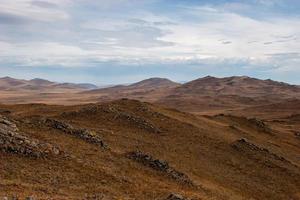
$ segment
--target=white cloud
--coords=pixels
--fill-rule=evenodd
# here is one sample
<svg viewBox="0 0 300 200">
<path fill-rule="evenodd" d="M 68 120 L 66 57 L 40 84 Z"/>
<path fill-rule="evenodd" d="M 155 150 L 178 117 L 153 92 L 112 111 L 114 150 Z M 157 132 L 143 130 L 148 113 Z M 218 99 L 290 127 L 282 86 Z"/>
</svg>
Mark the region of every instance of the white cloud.
<svg viewBox="0 0 300 200">
<path fill-rule="evenodd" d="M 294 52 L 300 52 L 300 20 L 296 17 L 278 17 L 272 16 L 265 19 L 255 19 L 238 14 L 234 10 L 246 10 L 250 8 L 245 4 L 236 3 L 226 4 L 222 6 L 179 7 L 175 17 L 169 13 L 153 13 L 148 10 L 138 9 L 134 12 L 114 13 L 105 13 L 105 9 L 110 9 L 120 4 L 128 3 L 128 0 L 109 1 L 57 0 L 43 0 L 39 1 L 19 0 L 0 0 L 0 24 L 1 24 L 1 14 L 5 16 L 2 21 L 9 21 L 9 16 L 14 20 L 19 20 L 23 27 L 19 29 L 3 23 L 0 32 L 0 50 L 1 62 L 13 61 L 25 65 L 43 66 L 48 65 L 75 66 L 83 66 L 95 62 L 104 62 L 111 61 L 128 64 L 171 63 L 214 63 L 219 64 L 231 59 L 233 63 L 240 62 L 256 67 L 260 65 L 278 66 L 290 70 L 300 67 L 299 54 L 294 54 L 293 58 L 286 56 L 279 58 L 273 55 Z M 81 9 L 87 4 L 96 6 L 96 11 L 87 12 Z M 27 25 L 23 19 L 44 22 Z M 264 1 L 258 3 L 270 5 L 276 1 Z M 61 21 L 69 21 L 65 24 L 60 24 Z M 98 7 L 101 7 L 101 12 L 97 12 Z"/>
<path fill-rule="evenodd" d="M 58 6 L 59 7 L 46 7 L 36 6 L 32 1 L 26 0 L 13 0 L 15 1 L 7 0 L 1 0 L 0 5 L 0 14 L 19 17 L 21 19 L 37 21 L 49 22 L 53 21 L 62 20 L 67 20 L 70 16 Z M 60 6 L 66 3 L 66 1 L 65 0 L 59 1 L 55 0 L 53 1 L 40 1 L 42 2 L 51 4 L 56 5 L 60 5 Z"/>
</svg>

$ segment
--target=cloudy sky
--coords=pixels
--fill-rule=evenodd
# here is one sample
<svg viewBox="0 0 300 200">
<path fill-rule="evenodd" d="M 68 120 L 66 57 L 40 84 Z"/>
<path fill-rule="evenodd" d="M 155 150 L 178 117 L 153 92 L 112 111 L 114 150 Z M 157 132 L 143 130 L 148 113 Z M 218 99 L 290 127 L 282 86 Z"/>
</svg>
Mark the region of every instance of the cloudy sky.
<svg viewBox="0 0 300 200">
<path fill-rule="evenodd" d="M 38 77 L 63 82 L 90 82 L 98 84 L 105 84 L 128 83 L 151 77 L 166 77 L 176 81 L 185 81 L 208 75 L 218 76 L 245 75 L 261 78 L 270 78 L 295 84 L 300 84 L 300 0 L 295 0 L 0 0 L 0 76 L 10 76 L 27 79 Z"/>
</svg>

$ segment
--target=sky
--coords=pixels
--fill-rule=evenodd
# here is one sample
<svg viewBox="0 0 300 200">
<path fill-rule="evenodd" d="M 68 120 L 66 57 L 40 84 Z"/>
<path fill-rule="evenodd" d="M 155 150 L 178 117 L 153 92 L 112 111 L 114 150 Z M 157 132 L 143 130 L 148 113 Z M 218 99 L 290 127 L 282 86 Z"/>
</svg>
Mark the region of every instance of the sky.
<svg viewBox="0 0 300 200">
<path fill-rule="evenodd" d="M 163 77 L 182 82 L 191 80 L 208 75 L 220 77 L 242 75 L 265 79 L 272 79 L 300 85 L 300 0 L 295 0 L 0 0 L 0 76 L 11 76 L 17 78 L 29 79 L 38 77 L 60 82 L 87 82 L 101 85 L 125 83 L 129 83 L 152 77 Z"/>
</svg>

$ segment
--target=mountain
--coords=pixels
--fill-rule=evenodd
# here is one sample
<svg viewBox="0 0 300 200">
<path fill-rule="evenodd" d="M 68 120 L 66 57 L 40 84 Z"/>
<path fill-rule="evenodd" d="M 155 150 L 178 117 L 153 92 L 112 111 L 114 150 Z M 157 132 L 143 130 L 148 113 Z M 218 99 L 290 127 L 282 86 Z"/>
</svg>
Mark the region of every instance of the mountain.
<svg viewBox="0 0 300 200">
<path fill-rule="evenodd" d="M 26 84 L 26 81 L 24 80 L 15 79 L 10 77 L 2 77 L 4 78 L 0 78 L 0 87 L 2 90 L 18 87 L 22 86 Z"/>
<path fill-rule="evenodd" d="M 162 78 L 150 78 L 128 85 L 118 85 L 110 87 L 93 90 L 86 92 L 87 93 L 96 93 L 109 92 L 110 90 L 115 92 L 116 91 L 127 93 L 131 91 L 140 90 L 149 90 L 167 88 L 173 88 L 181 84 L 172 81 L 168 79 Z"/>
<path fill-rule="evenodd" d="M 47 86 L 55 84 L 55 83 L 50 81 L 38 78 L 34 78 L 36 79 L 29 80 L 28 83 L 36 86 Z"/>
<path fill-rule="evenodd" d="M 186 83 L 173 89 L 166 95 L 160 98 L 158 102 L 168 106 L 180 108 L 186 111 L 193 111 L 195 112 L 209 110 L 235 109 L 247 106 L 270 104 L 294 98 L 300 98 L 300 86 L 292 85 L 271 80 L 262 80 L 245 76 L 237 76 L 222 78 L 208 76 L 206 77 L 197 79 Z"/>
<path fill-rule="evenodd" d="M 176 88 L 175 93 L 205 95 L 236 95 L 248 97 L 258 96 L 265 95 L 284 95 L 284 94 L 288 95 L 293 96 L 293 93 L 300 93 L 300 86 L 290 85 L 286 83 L 273 81 L 269 79 L 267 80 L 262 80 L 245 76 L 236 76 L 223 78 L 219 78 L 208 76 L 207 77 L 201 78 L 184 84 L 180 87 Z"/>
<path fill-rule="evenodd" d="M 148 79 L 129 85 L 119 85 L 111 87 L 94 90 L 86 91 L 83 92 L 92 102 L 113 100 L 121 98 L 128 98 L 158 103 L 169 107 L 173 107 L 184 111 L 193 112 L 203 112 L 215 110 L 217 112 L 220 110 L 234 110 L 252 106 L 263 105 L 277 103 L 291 99 L 296 98 L 300 99 L 300 86 L 292 85 L 286 83 L 269 80 L 262 80 L 245 76 L 236 76 L 221 78 L 209 76 L 181 84 L 173 82 L 167 79 L 155 78 Z"/>
<path fill-rule="evenodd" d="M 70 106 L 57 106 L 42 104 L 0 105 L 0 156 L 1 160 L 0 171 L 0 197 L 17 195 L 21 200 L 30 195 L 34 199 L 101 199 L 186 200 L 190 199 L 199 200 L 224 199 L 242 200 L 247 199 L 272 199 L 276 200 L 299 199 L 300 178 L 299 117 L 300 112 L 299 107 L 294 108 L 295 115 L 284 117 L 278 116 L 265 119 L 226 114 L 208 115 L 195 115 L 139 101 L 123 99 L 111 102 Z"/>
<path fill-rule="evenodd" d="M 130 85 L 129 87 L 132 88 L 140 88 L 144 89 L 149 88 L 153 89 L 164 88 L 172 88 L 180 85 L 181 84 L 177 83 L 165 78 L 150 78 Z"/>
<path fill-rule="evenodd" d="M 38 78 L 37 78 L 30 80 L 26 80 L 16 79 L 9 77 L 2 77 L 4 78 L 0 78 L 0 89 L 4 91 L 28 92 L 32 91 L 45 92 L 57 92 L 66 90 L 75 90 L 73 91 L 96 89 L 97 87 L 96 85 L 84 83 L 80 84 L 70 83 L 58 83 Z"/>
<path fill-rule="evenodd" d="M 72 89 L 77 89 L 90 90 L 98 88 L 96 85 L 85 83 L 78 84 L 72 83 L 57 83 L 53 85 L 53 86 L 57 88 Z"/>
<path fill-rule="evenodd" d="M 300 86 L 269 80 L 262 80 L 245 76 L 238 76 L 219 78 L 208 76 L 181 84 L 162 78 L 152 78 L 128 85 L 117 85 L 110 87 L 94 89 L 96 86 L 88 84 L 58 83 L 54 83 L 44 80 L 34 79 L 30 81 L 14 79 L 8 77 L 0 79 L 0 85 L 2 93 L 0 97 L 0 102 L 5 103 L 44 103 L 72 105 L 77 104 L 101 102 L 114 100 L 122 98 L 127 98 L 156 103 L 168 107 L 172 107 L 184 111 L 196 113 L 202 113 L 215 111 L 215 113 L 236 111 L 240 109 L 250 108 L 254 106 L 276 105 L 287 102 L 294 99 L 300 99 Z"/>
<path fill-rule="evenodd" d="M 139 82 L 128 85 L 117 85 L 112 87 L 97 89 L 96 90 L 84 91 L 83 94 L 88 95 L 90 95 L 98 98 L 98 101 L 102 99 L 106 99 L 105 100 L 109 99 L 113 100 L 114 99 L 124 98 L 141 99 L 147 99 L 147 101 L 154 101 L 165 95 L 167 93 L 174 88 L 179 86 L 180 84 L 164 78 L 151 78 Z"/>
</svg>

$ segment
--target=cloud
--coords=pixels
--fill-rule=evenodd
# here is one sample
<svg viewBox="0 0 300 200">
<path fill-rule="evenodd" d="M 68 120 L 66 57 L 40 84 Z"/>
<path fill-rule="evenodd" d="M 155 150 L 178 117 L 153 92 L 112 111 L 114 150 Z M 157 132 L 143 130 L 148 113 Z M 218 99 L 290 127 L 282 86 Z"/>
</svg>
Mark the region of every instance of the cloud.
<svg viewBox="0 0 300 200">
<path fill-rule="evenodd" d="M 228 71 L 230 65 L 259 72 L 275 69 L 296 70 L 300 65 L 299 57 L 300 47 L 299 41 L 300 35 L 300 23 L 299 16 L 286 14 L 278 14 L 273 9 L 283 5 L 283 1 L 235 1 L 235 3 L 215 3 L 219 1 L 201 1 L 202 3 L 188 4 L 182 5 L 182 3 L 167 4 L 160 0 L 134 0 L 135 4 L 128 0 L 118 0 L 114 1 L 102 0 L 98 1 L 86 0 L 0 0 L 0 67 L 6 65 L 43 67 L 47 66 L 76 67 L 95 67 L 106 64 L 140 66 L 153 65 L 205 66 L 216 70 L 223 65 L 229 66 L 223 69 Z"/>
<path fill-rule="evenodd" d="M 222 43 L 226 45 L 227 44 L 231 44 L 233 42 L 229 41 L 223 41 Z"/>
<path fill-rule="evenodd" d="M 269 45 L 273 44 L 273 42 L 264 42 L 264 45 Z"/>
<path fill-rule="evenodd" d="M 43 8 L 57 8 L 58 6 L 57 4 L 45 1 L 33 0 L 35 1 L 31 1 L 31 5 Z"/>
<path fill-rule="evenodd" d="M 0 14 L 3 15 L 11 16 L 11 18 L 18 18 L 19 20 L 30 21 L 28 20 L 34 21 L 38 21 L 47 22 L 59 20 L 65 20 L 69 18 L 69 16 L 67 13 L 60 9 L 52 9 L 55 7 L 49 7 L 50 4 L 55 5 L 54 3 L 45 2 L 41 2 L 37 1 L 33 2 L 28 0 L 18 0 L 12 1 L 6 0 L 2 0 L 1 4 L 0 5 Z M 35 6 L 38 4 L 39 6 Z M 42 4 L 45 6 L 41 6 Z"/>
<path fill-rule="evenodd" d="M 15 15 L 8 13 L 0 13 L 0 24 L 11 25 L 15 25 L 28 23 L 31 21 L 27 19 L 20 16 Z"/>
</svg>

